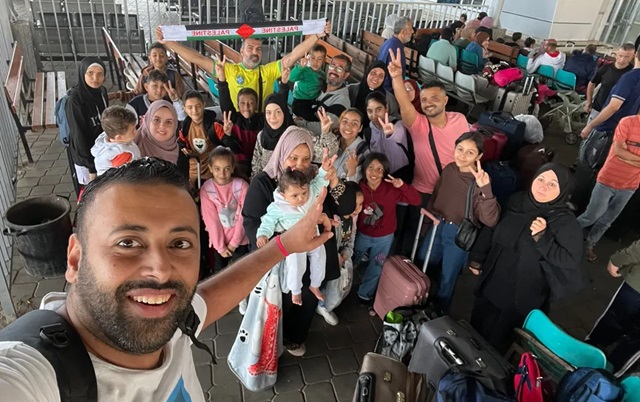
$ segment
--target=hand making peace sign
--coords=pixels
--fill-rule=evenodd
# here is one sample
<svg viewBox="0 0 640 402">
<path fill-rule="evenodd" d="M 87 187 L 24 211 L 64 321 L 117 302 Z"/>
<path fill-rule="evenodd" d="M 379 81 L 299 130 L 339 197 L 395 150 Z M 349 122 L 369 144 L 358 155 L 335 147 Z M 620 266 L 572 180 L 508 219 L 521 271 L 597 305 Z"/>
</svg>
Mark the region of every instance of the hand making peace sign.
<svg viewBox="0 0 640 402">
<path fill-rule="evenodd" d="M 403 70 L 401 62 L 402 61 L 401 56 L 400 49 L 397 49 L 395 56 L 392 50 L 393 49 L 389 49 L 389 53 L 391 61 L 388 65 L 389 76 L 393 79 L 397 77 L 401 77 Z"/>
<path fill-rule="evenodd" d="M 231 111 L 225 112 L 223 110 L 223 130 L 226 135 L 231 135 L 233 126 L 234 125 L 231 119 Z"/>
<path fill-rule="evenodd" d="M 490 179 L 488 173 L 482 169 L 480 160 L 476 161 L 476 169 L 478 170 L 470 169 L 476 180 L 476 185 L 480 188 L 488 184 L 490 184 Z"/>
<path fill-rule="evenodd" d="M 400 188 L 404 184 L 403 180 L 399 178 L 395 178 L 389 174 L 388 175 L 389 179 L 385 179 L 386 182 L 390 183 L 396 188 Z"/>
<path fill-rule="evenodd" d="M 336 159 L 337 159 L 337 155 L 335 155 L 330 158 L 328 156 L 328 149 L 324 147 L 322 162 L 322 169 L 328 172 L 333 168 L 333 165 Z"/>
<path fill-rule="evenodd" d="M 384 134 L 388 136 L 394 133 L 394 128 L 395 130 L 394 124 L 389 121 L 389 116 L 388 111 L 386 114 L 385 112 L 385 117 L 384 121 L 380 118 L 378 118 L 378 120 Z"/>
<path fill-rule="evenodd" d="M 323 107 L 320 107 L 317 113 L 319 120 L 321 124 L 321 132 L 324 133 L 330 133 L 333 122 Z"/>
<path fill-rule="evenodd" d="M 176 101 L 180 100 L 177 91 L 172 85 L 171 81 L 169 80 L 168 82 L 164 84 L 164 88 L 172 102 L 176 102 Z"/>
<path fill-rule="evenodd" d="M 225 70 L 225 65 L 227 61 L 225 55 L 223 55 L 222 61 L 217 55 L 213 57 L 215 61 L 214 63 L 215 67 L 216 75 L 219 81 L 223 82 L 226 81 Z"/>
</svg>

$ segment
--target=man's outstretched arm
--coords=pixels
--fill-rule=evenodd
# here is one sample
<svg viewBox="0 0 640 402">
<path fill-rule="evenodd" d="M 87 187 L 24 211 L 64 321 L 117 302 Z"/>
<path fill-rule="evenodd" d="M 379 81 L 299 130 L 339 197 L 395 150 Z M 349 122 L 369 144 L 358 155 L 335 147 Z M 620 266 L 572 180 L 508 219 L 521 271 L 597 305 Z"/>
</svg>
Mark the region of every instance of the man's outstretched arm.
<svg viewBox="0 0 640 402">
<path fill-rule="evenodd" d="M 201 54 L 196 50 L 173 41 L 165 41 L 163 35 L 160 25 L 158 26 L 155 32 L 159 42 L 161 43 L 170 50 L 174 51 L 188 63 L 197 65 L 207 72 L 212 73 L 214 68 L 214 63 L 212 59 Z"/>
<path fill-rule="evenodd" d="M 207 313 L 203 328 L 205 328 L 226 314 L 248 295 L 264 275 L 268 271 L 285 257 L 273 238 L 267 245 L 249 254 L 198 286 L 197 293 L 205 300 L 207 307 Z M 333 236 L 331 229 L 331 222 L 327 216 L 322 213 L 323 203 L 327 191 L 325 187 L 306 215 L 290 229 L 280 236 L 282 245 L 289 254 L 310 251 L 321 245 Z M 318 234 L 317 227 L 321 223 L 325 228 L 324 233 Z"/>
</svg>

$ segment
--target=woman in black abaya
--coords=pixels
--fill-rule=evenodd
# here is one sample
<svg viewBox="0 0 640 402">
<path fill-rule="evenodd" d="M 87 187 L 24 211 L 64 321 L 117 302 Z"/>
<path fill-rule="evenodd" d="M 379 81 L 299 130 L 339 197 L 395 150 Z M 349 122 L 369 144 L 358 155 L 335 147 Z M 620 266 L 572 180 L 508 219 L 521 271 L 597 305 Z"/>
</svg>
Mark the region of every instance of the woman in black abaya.
<svg viewBox="0 0 640 402">
<path fill-rule="evenodd" d="M 584 274 L 582 265 L 583 249 L 582 230 L 568 201 L 573 187 L 571 171 L 566 167 L 556 163 L 548 163 L 539 169 L 529 190 L 512 195 L 508 211 L 494 229 L 484 229 L 470 253 L 470 270 L 480 278 L 470 324 L 500 352 L 505 352 L 510 344 L 513 328 L 521 327 L 529 313 L 536 308 L 548 313 L 551 300 L 557 300 L 569 296 L 581 288 L 584 282 Z"/>
</svg>

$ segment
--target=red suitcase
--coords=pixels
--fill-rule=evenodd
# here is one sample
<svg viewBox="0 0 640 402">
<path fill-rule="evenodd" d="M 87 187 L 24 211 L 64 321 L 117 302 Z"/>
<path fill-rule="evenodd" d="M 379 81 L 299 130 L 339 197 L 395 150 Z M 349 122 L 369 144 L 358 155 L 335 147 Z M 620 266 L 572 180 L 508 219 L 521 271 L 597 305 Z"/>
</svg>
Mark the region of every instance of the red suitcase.
<svg viewBox="0 0 640 402">
<path fill-rule="evenodd" d="M 472 130 L 480 132 L 484 137 L 484 148 L 483 155 L 480 162 L 492 161 L 496 161 L 500 160 L 503 151 L 508 141 L 508 138 L 506 134 L 492 127 L 482 126 L 476 123 L 471 126 Z"/>
<path fill-rule="evenodd" d="M 426 300 L 428 296 L 431 283 L 425 272 L 434 241 L 436 231 L 432 230 L 428 249 L 422 271 L 411 261 L 415 256 L 420 230 L 425 216 L 421 214 L 415 240 L 414 241 L 411 259 L 400 255 L 390 256 L 385 260 L 376 293 L 374 304 L 374 310 L 381 319 L 390 311 L 402 306 L 410 306 L 423 304 Z"/>
</svg>

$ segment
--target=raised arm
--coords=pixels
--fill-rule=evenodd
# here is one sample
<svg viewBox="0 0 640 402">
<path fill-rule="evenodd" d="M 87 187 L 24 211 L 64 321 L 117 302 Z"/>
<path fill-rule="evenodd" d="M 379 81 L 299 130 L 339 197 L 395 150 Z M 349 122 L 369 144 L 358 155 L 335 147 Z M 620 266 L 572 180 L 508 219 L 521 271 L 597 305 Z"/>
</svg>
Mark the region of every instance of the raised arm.
<svg viewBox="0 0 640 402">
<path fill-rule="evenodd" d="M 212 59 L 201 54 L 196 50 L 186 46 L 184 46 L 174 41 L 165 41 L 164 38 L 161 27 L 157 26 L 155 31 L 158 41 L 187 61 L 188 63 L 197 65 L 208 72 L 213 72 L 214 67 L 214 63 Z"/>
<path fill-rule="evenodd" d="M 293 67 L 297 60 L 301 59 L 303 57 L 311 50 L 318 40 L 330 34 L 331 30 L 331 24 L 329 20 L 327 20 L 324 31 L 323 33 L 310 35 L 301 43 L 294 48 L 288 55 L 284 56 L 281 60 L 281 65 L 282 69 L 289 68 Z"/>
<path fill-rule="evenodd" d="M 400 108 L 400 113 L 405 126 L 412 126 L 417 116 L 417 112 L 412 104 L 408 94 L 404 87 L 402 72 L 401 57 L 400 50 L 397 50 L 395 56 L 391 50 L 390 51 L 391 61 L 388 66 L 388 71 L 392 81 L 393 90 Z"/>
<path fill-rule="evenodd" d="M 197 292 L 205 300 L 207 307 L 207 315 L 202 328 L 207 327 L 226 314 L 240 302 L 256 285 L 259 281 L 272 267 L 285 258 L 285 256 L 275 241 L 271 241 L 261 248 L 256 250 L 198 286 Z M 332 237 L 331 224 L 328 217 L 322 213 L 323 202 L 326 195 L 326 188 L 320 194 L 307 214 L 290 229 L 280 236 L 282 246 L 288 254 L 310 251 L 320 246 Z M 322 225 L 325 230 L 319 235 L 317 225 Z"/>
</svg>

